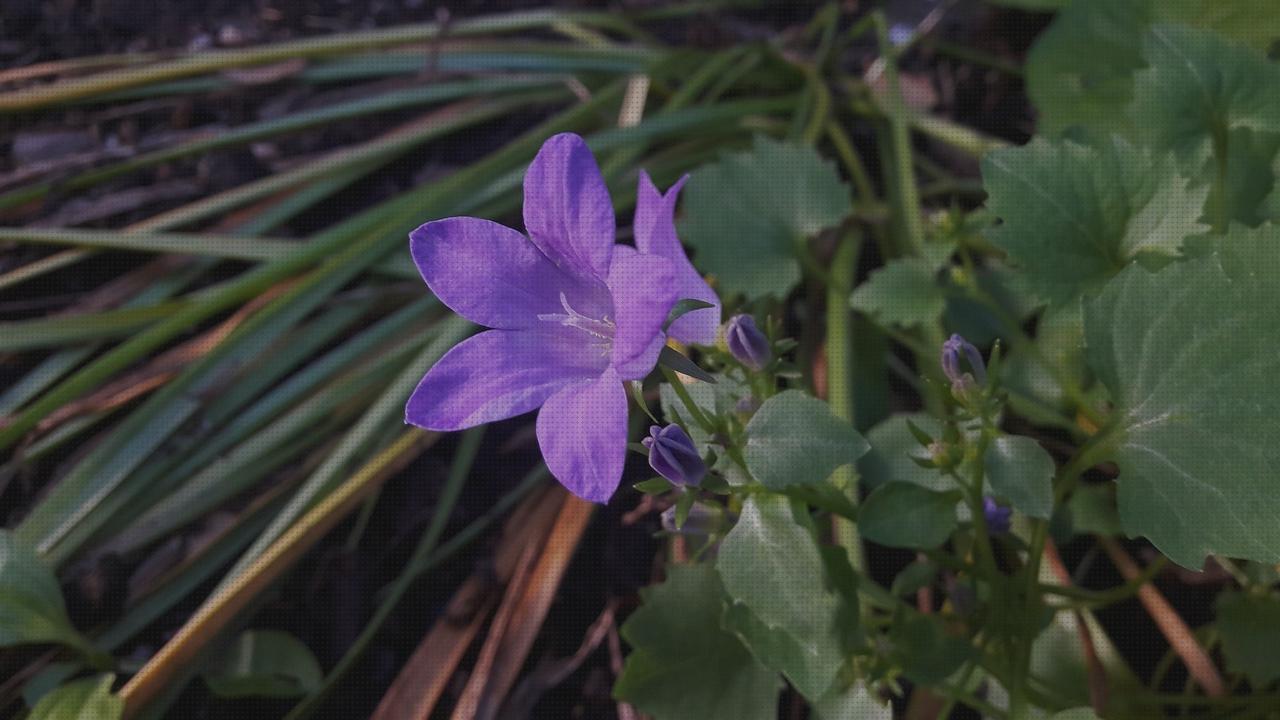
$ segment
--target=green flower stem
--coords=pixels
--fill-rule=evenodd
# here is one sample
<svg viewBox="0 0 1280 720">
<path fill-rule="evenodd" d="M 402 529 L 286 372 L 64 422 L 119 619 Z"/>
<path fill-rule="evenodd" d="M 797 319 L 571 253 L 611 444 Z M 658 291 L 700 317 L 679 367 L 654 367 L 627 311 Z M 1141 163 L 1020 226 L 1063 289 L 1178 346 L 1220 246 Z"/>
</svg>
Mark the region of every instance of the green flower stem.
<svg viewBox="0 0 1280 720">
<path fill-rule="evenodd" d="M 1010 717 L 1014 720 L 1021 720 L 1028 714 L 1026 681 L 1030 671 L 1031 650 L 1038 628 L 1036 608 L 1041 601 L 1039 577 L 1040 566 L 1048 536 L 1048 521 L 1032 519 L 1032 532 L 1024 574 L 1024 605 L 1021 617 L 1021 635 L 1013 668 L 1013 681 L 1010 690 Z M 1074 486 L 1080 476 L 1108 453 L 1115 438 L 1115 430 L 1108 430 L 1092 437 L 1059 472 L 1054 484 L 1055 496 L 1054 507 L 1058 506 Z"/>
<path fill-rule="evenodd" d="M 667 381 L 680 399 L 694 421 L 702 429 L 709 434 L 714 434 L 716 429 L 714 425 L 696 404 L 676 372 L 662 365 L 661 370 Z"/>
<path fill-rule="evenodd" d="M 853 385 L 853 350 L 852 313 L 849 302 L 861 246 L 861 237 L 855 230 L 849 230 L 843 234 L 832 259 L 826 301 L 827 338 L 826 343 L 827 400 L 834 415 L 852 425 L 855 421 L 855 403 Z M 862 574 L 866 568 L 865 549 L 853 523 L 848 520 L 836 517 L 832 521 L 836 542 L 845 548 L 854 569 Z M 856 505 L 858 501 L 858 475 L 854 465 L 845 465 L 836 469 L 832 477 L 835 487 L 846 495 Z"/>
<path fill-rule="evenodd" d="M 884 76 L 888 90 L 883 100 L 887 130 L 881 134 L 883 148 L 891 158 L 885 164 L 889 201 L 897 222 L 899 247 L 891 248 L 901 254 L 923 256 L 925 235 L 918 187 L 916 183 L 907 109 L 903 103 L 899 81 L 896 52 L 888 39 L 888 24 L 882 12 L 874 11 L 872 17 L 881 56 L 884 61 Z M 917 351 L 917 365 L 925 376 L 934 382 L 925 385 L 934 389 L 923 397 L 926 408 L 933 414 L 941 416 L 945 403 L 942 393 L 945 386 L 936 358 L 943 341 L 943 332 L 939 322 L 925 324 L 921 329 L 924 351 Z"/>
<path fill-rule="evenodd" d="M 1064 609 L 1090 609 L 1107 606 L 1127 599 L 1135 595 L 1139 588 L 1156 577 L 1167 566 L 1168 558 L 1159 555 L 1155 560 L 1144 568 L 1141 574 L 1132 581 L 1101 591 L 1095 591 L 1073 586 L 1067 586 L 1044 583 L 1038 583 L 1038 591 L 1043 594 L 1061 596 L 1070 600 L 1067 602 L 1056 604 L 1052 607 Z"/>
</svg>

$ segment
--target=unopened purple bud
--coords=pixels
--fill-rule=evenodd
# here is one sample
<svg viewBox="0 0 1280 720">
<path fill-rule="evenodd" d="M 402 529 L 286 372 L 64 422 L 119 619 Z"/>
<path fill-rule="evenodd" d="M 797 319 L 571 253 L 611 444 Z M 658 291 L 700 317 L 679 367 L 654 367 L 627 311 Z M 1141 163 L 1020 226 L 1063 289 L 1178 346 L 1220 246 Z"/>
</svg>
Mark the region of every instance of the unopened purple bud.
<svg viewBox="0 0 1280 720">
<path fill-rule="evenodd" d="M 1010 529 L 1012 509 L 998 505 L 991 496 L 984 496 L 983 501 L 984 516 L 989 533 L 995 535 L 1007 533 Z"/>
<path fill-rule="evenodd" d="M 679 425 L 670 424 L 664 427 L 650 426 L 650 436 L 642 440 L 642 444 L 649 450 L 649 463 L 652 469 L 668 480 L 677 485 L 697 485 L 708 471 L 705 463 L 688 435 Z"/>
<path fill-rule="evenodd" d="M 753 370 L 759 371 L 771 360 L 771 351 L 769 341 L 759 329 L 751 315 L 739 314 L 730 318 L 725 329 L 725 338 L 729 351 L 737 360 Z"/>
<path fill-rule="evenodd" d="M 978 349 L 958 334 L 953 334 L 943 345 L 941 359 L 944 374 L 954 385 L 963 382 L 964 374 L 960 366 L 961 354 L 965 357 L 973 376 L 979 385 L 985 384 L 986 378 L 985 363 Z"/>
</svg>

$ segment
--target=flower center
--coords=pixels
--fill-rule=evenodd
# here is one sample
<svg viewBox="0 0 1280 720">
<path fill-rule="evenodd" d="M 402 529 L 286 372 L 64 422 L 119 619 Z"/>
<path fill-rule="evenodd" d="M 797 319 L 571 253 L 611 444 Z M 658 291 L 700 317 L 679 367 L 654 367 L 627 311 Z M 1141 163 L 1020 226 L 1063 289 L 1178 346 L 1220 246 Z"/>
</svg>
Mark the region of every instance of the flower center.
<svg viewBox="0 0 1280 720">
<path fill-rule="evenodd" d="M 564 313 L 537 314 L 537 318 L 542 321 L 554 322 L 583 331 L 597 340 L 589 345 L 600 347 L 605 355 L 610 353 L 616 327 L 614 322 L 606 315 L 598 319 L 583 315 L 571 307 L 564 292 L 560 292 L 560 299 Z"/>
</svg>

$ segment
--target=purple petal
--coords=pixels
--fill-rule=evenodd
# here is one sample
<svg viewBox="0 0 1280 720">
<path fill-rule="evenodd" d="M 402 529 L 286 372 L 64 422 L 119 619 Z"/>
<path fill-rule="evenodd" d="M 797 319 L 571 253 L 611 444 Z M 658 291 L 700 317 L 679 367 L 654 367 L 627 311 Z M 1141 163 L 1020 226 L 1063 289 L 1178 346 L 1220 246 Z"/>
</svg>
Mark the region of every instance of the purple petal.
<svg viewBox="0 0 1280 720">
<path fill-rule="evenodd" d="M 483 326 L 502 329 L 523 329 L 538 326 L 537 314 L 563 312 L 560 293 L 564 292 L 574 307 L 588 307 L 599 303 L 590 301 L 591 289 L 550 262 L 526 237 L 514 230 L 491 221 L 467 217 L 454 217 L 424 224 L 410 234 L 411 254 L 425 282 L 444 304 L 467 319 Z"/>
<path fill-rule="evenodd" d="M 616 326 L 612 349 L 612 363 L 623 380 L 641 379 L 653 368 L 665 339 L 661 328 L 677 299 L 674 268 L 667 258 L 624 250 L 616 254 L 608 275 L 607 284 L 612 295 Z"/>
<path fill-rule="evenodd" d="M 565 133 L 548 138 L 528 169 L 524 181 L 524 219 L 527 232 L 534 243 L 547 257 L 562 267 L 579 275 L 604 280 L 609 269 L 615 234 L 615 217 L 608 191 L 596 162 L 584 141 L 577 135 Z"/>
<path fill-rule="evenodd" d="M 643 253 L 664 256 L 674 263 L 676 270 L 678 299 L 692 298 L 710 303 L 715 307 L 696 310 L 679 317 L 669 328 L 669 334 L 682 342 L 706 345 L 714 344 L 721 319 L 720 299 L 690 262 L 677 236 L 674 221 L 674 213 L 678 195 L 689 176 L 682 177 L 664 194 L 660 193 L 646 172 L 640 171 L 634 227 L 636 247 Z"/>
<path fill-rule="evenodd" d="M 467 339 L 455 346 L 434 365 L 419 384 L 406 405 L 405 422 L 430 430 L 453 431 L 519 415 L 537 408 L 558 391 L 598 375 L 608 360 L 582 352 L 581 344 L 565 333 L 538 333 L 529 331 L 489 330 Z"/>
<path fill-rule="evenodd" d="M 610 367 L 593 381 L 576 384 L 553 395 L 545 404 L 539 414 L 536 425 L 537 435 L 544 459 L 551 472 L 568 490 L 588 501 L 604 503 L 613 495 L 621 479 L 625 458 L 627 434 L 627 399 L 618 374 Z"/>
</svg>

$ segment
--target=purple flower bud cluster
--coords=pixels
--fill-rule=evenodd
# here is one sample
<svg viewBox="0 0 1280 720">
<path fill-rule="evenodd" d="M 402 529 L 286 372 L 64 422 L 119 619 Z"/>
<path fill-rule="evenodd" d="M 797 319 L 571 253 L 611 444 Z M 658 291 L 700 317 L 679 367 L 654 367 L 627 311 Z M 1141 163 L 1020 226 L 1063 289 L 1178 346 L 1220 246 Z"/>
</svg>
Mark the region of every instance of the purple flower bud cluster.
<svg viewBox="0 0 1280 720">
<path fill-rule="evenodd" d="M 649 450 L 649 462 L 652 469 L 668 480 L 677 485 L 697 485 L 707 473 L 707 467 L 688 434 L 679 425 L 669 424 L 664 427 L 650 426 L 650 435 L 642 440 L 642 444 Z"/>
<path fill-rule="evenodd" d="M 732 356 L 748 368 L 757 371 L 762 370 L 772 357 L 770 344 L 766 336 L 761 332 L 752 316 L 743 314 L 732 316 L 725 328 L 725 341 Z"/>
<path fill-rule="evenodd" d="M 988 532 L 993 535 L 1005 534 L 1009 531 L 1011 524 L 1012 509 L 1000 505 L 990 496 L 984 496 L 983 501 L 984 516 Z"/>
</svg>

